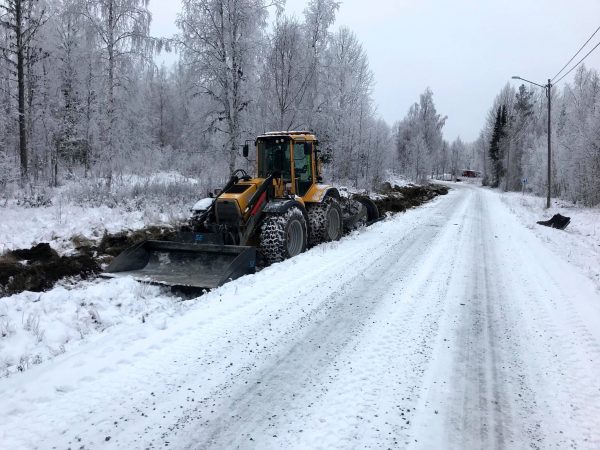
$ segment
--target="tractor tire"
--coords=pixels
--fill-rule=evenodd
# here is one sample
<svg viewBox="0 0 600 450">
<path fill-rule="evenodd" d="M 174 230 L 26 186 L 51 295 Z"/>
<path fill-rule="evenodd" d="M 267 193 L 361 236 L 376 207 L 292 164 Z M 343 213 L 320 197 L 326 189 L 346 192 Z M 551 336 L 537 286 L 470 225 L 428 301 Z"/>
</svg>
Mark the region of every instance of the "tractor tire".
<svg viewBox="0 0 600 450">
<path fill-rule="evenodd" d="M 368 221 L 368 212 L 366 206 L 361 202 L 354 198 L 343 198 L 341 204 L 344 217 L 344 228 L 345 232 L 350 232 L 356 229 L 367 225 Z"/>
<path fill-rule="evenodd" d="M 342 209 L 338 201 L 332 197 L 328 197 L 321 203 L 308 206 L 307 210 L 309 221 L 309 245 L 312 246 L 318 245 L 324 242 L 337 241 L 343 236 L 343 218 Z"/>
<path fill-rule="evenodd" d="M 380 214 L 377 206 L 369 197 L 365 196 L 355 195 L 353 199 L 360 202 L 366 207 L 367 211 L 367 218 L 368 222 L 374 222 L 380 218 Z"/>
<path fill-rule="evenodd" d="M 260 249 L 267 265 L 273 264 L 298 255 L 306 250 L 307 244 L 307 226 L 305 217 L 300 208 L 293 206 L 285 213 L 278 215 L 270 215 L 265 218 L 261 227 L 260 236 Z"/>
</svg>

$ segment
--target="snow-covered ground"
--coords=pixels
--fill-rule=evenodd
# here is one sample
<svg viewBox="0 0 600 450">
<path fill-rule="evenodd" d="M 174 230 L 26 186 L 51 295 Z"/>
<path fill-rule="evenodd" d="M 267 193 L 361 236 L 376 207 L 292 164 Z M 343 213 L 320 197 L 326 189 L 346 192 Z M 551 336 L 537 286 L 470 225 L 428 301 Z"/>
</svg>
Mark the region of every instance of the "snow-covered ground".
<svg viewBox="0 0 600 450">
<path fill-rule="evenodd" d="M 529 195 L 524 195 L 516 193 L 505 193 L 501 195 L 503 201 L 514 214 L 543 241 L 555 252 L 578 267 L 591 278 L 595 280 L 600 288 L 600 208 L 582 208 L 561 200 L 552 200 L 552 206 L 549 210 L 545 209 L 546 199 Z M 535 224 L 537 221 L 550 219 L 553 215 L 558 213 L 564 216 L 571 217 L 571 223 L 562 231 Z"/>
<path fill-rule="evenodd" d="M 89 343 L 98 338 L 100 333 L 111 333 L 116 326 L 135 327 L 145 323 L 149 327 L 162 328 L 169 318 L 184 313 L 196 301 L 183 299 L 165 293 L 155 286 L 138 283 L 129 278 L 108 279 L 73 283 L 67 280 L 45 293 L 24 292 L 5 298 L 0 298 L 0 376 L 8 377 L 48 361 L 59 355 L 70 352 L 83 343 Z"/>
<path fill-rule="evenodd" d="M 104 206 L 93 208 L 67 204 L 61 204 L 57 203 L 47 207 L 29 208 L 13 205 L 0 208 L 1 219 L 0 224 L 0 253 L 19 248 L 28 248 L 40 242 L 48 242 L 57 250 L 66 251 L 73 247 L 70 239 L 74 236 L 81 236 L 85 238 L 95 240 L 100 239 L 105 232 L 112 233 L 127 229 L 138 229 L 160 217 L 146 218 L 144 211 L 126 211 L 120 208 L 111 208 Z"/>
<path fill-rule="evenodd" d="M 80 314 L 90 316 L 92 332 L 73 340 L 53 359 L 0 380 L 0 443 L 7 448 L 148 448 L 351 448 L 355 447 L 472 448 L 599 448 L 600 440 L 600 293 L 588 273 L 555 251 L 552 242 L 537 235 L 537 229 L 523 225 L 520 214 L 499 193 L 459 183 L 447 196 L 379 223 L 334 243 L 319 246 L 297 257 L 235 281 L 177 308 L 173 298 L 151 288 L 138 288 L 126 280 L 103 280 L 72 287 L 58 287 L 40 297 L 39 310 L 58 310 L 64 297 L 66 316 L 77 314 L 77 301 L 111 298 L 98 315 L 109 328 L 100 333 L 84 305 Z M 37 331 L 49 329 L 42 337 L 58 344 L 72 329 L 41 322 Z M 17 302 L 26 319 L 31 311 L 26 293 L 0 300 Z"/>
<path fill-rule="evenodd" d="M 59 252 L 69 252 L 73 247 L 72 238 L 76 236 L 92 240 L 99 240 L 105 232 L 114 233 L 124 230 L 136 230 L 149 225 L 169 225 L 187 218 L 189 210 L 196 200 L 205 195 L 205 188 L 195 179 L 171 172 L 161 172 L 149 177 L 143 177 L 136 175 L 123 175 L 115 180 L 110 191 L 105 192 L 101 183 L 96 186 L 93 182 L 76 184 L 70 183 L 55 189 L 48 189 L 46 193 L 48 206 L 31 208 L 23 205 L 24 201 L 8 200 L 0 203 L 0 253 L 17 248 L 28 248 L 40 242 L 48 242 Z M 171 191 L 182 196 L 170 196 Z M 111 208 L 105 205 L 111 202 Z"/>
</svg>

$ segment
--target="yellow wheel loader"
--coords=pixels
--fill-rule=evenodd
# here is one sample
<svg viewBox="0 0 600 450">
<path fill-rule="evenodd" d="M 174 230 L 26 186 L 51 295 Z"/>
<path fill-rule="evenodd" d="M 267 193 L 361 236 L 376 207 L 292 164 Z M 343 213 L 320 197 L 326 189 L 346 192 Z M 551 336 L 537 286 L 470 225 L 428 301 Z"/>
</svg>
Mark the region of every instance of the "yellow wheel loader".
<svg viewBox="0 0 600 450">
<path fill-rule="evenodd" d="M 190 222 L 191 232 L 183 234 L 180 241 L 145 241 L 126 250 L 109 265 L 107 273 L 117 275 L 130 275 L 140 280 L 186 289 L 208 289 L 217 287 L 230 280 L 255 271 L 258 258 L 265 266 L 301 254 L 307 247 L 340 239 L 344 232 L 379 219 L 379 214 L 376 205 L 365 196 L 342 196 L 336 187 L 322 183 L 320 161 L 318 157 L 318 141 L 312 133 L 303 131 L 266 132 L 256 139 L 256 176 L 251 176 L 244 170 L 236 170 L 226 185 L 215 197 L 202 199 L 193 207 Z M 248 157 L 250 147 L 246 144 L 243 150 L 244 157 Z"/>
</svg>

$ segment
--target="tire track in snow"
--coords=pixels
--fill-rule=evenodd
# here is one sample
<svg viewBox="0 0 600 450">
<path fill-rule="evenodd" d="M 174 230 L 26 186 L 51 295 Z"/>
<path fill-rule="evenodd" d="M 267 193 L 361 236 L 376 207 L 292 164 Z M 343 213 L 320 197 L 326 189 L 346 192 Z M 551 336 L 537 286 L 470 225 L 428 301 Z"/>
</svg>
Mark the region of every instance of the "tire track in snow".
<svg viewBox="0 0 600 450">
<path fill-rule="evenodd" d="M 479 261 L 474 266 L 462 264 L 454 270 L 449 288 L 455 297 L 454 308 L 449 310 L 443 320 L 447 323 L 450 345 L 439 344 L 437 354 L 452 352 L 447 357 L 437 356 L 444 362 L 439 362 L 430 369 L 429 388 L 431 392 L 424 404 L 436 407 L 442 414 L 443 419 L 431 432 L 431 436 L 420 447 L 449 445 L 453 448 L 472 448 L 481 446 L 487 448 L 501 447 L 503 442 L 502 421 L 498 409 L 500 393 L 497 386 L 495 368 L 497 361 L 493 344 L 493 318 L 490 313 L 490 303 L 497 300 L 486 276 L 487 260 L 486 244 L 481 231 L 484 219 L 479 198 L 475 198 L 475 204 L 470 205 L 468 225 L 461 235 L 460 251 L 454 254 L 455 258 L 462 261 Z M 418 424 L 422 430 L 432 427 L 430 422 Z M 451 372 L 445 375 L 449 367 Z"/>
<path fill-rule="evenodd" d="M 309 435 L 310 411 L 318 410 L 323 397 L 335 397 L 346 403 L 349 395 L 356 396 L 365 383 L 351 376 L 352 382 L 339 382 L 351 368 L 351 360 L 377 351 L 377 348 L 356 350 L 373 327 L 398 325 L 383 320 L 390 317 L 390 292 L 401 292 L 418 273 L 414 283 L 417 294 L 412 301 L 394 304 L 401 313 L 393 316 L 404 321 L 400 325 L 408 324 L 418 310 L 415 320 L 427 319 L 424 332 L 434 328 L 435 317 L 431 313 L 431 305 L 420 301 L 424 296 L 422 291 L 429 291 L 427 280 L 436 270 L 435 261 L 442 255 L 440 250 L 433 252 L 440 245 L 440 234 L 448 231 L 445 224 L 464 207 L 465 199 L 438 205 L 436 212 L 418 234 L 402 237 L 372 264 L 366 267 L 362 277 L 344 286 L 325 300 L 322 313 L 312 317 L 311 325 L 303 332 L 291 336 L 291 345 L 254 375 L 249 387 L 226 386 L 223 392 L 216 394 L 225 400 L 209 406 L 222 412 L 208 422 L 201 419 L 210 415 L 206 405 L 202 405 L 190 413 L 194 422 L 203 424 L 190 437 L 188 429 L 178 443 L 190 442 L 189 448 L 282 447 L 311 445 L 303 441 L 305 436 L 317 445 L 319 440 L 327 439 L 327 432 L 316 437 Z M 396 336 L 396 348 L 387 350 L 377 356 L 376 364 L 396 353 L 400 345 L 411 337 L 414 326 L 402 328 L 403 333 Z M 428 339 L 418 339 L 422 330 L 411 349 L 421 362 L 426 361 L 422 350 Z M 376 406 L 366 397 L 363 404 L 358 406 L 354 419 L 362 412 L 370 414 Z M 340 421 L 342 434 L 348 427 L 349 421 L 345 418 Z M 383 317 L 379 312 L 382 308 L 387 310 Z M 385 282 L 368 283 L 369 279 Z M 421 270 L 424 266 L 430 268 L 425 273 Z"/>
<path fill-rule="evenodd" d="M 487 262 L 481 255 L 485 253 L 485 241 L 480 231 L 484 220 L 479 199 L 473 191 L 465 190 L 461 194 L 469 197 L 470 201 L 464 213 L 456 245 L 447 258 L 455 262 L 450 264 L 445 296 L 445 309 L 440 318 L 439 332 L 434 347 L 430 363 L 425 374 L 415 422 L 408 445 L 418 448 L 487 448 L 502 447 L 504 442 L 504 429 L 511 424 L 500 407 L 500 399 L 504 397 L 499 375 L 495 372 L 498 361 L 495 347 L 494 319 L 489 307 L 496 301 L 496 296 L 490 295 L 485 269 Z"/>
<path fill-rule="evenodd" d="M 598 297 L 588 282 L 578 288 L 579 274 L 545 250 L 532 233 L 514 220 L 500 203 L 496 194 L 477 189 L 476 203 L 469 211 L 473 214 L 470 250 L 456 256 L 461 259 L 478 262 L 466 266 L 465 272 L 458 271 L 453 277 L 454 282 L 462 276 L 471 280 L 463 285 L 463 309 L 455 313 L 454 339 L 458 343 L 446 359 L 438 347 L 430 378 L 438 382 L 422 385 L 427 392 L 427 403 L 446 409 L 442 421 L 422 420 L 416 435 L 431 435 L 419 448 L 546 448 L 553 447 L 598 448 L 600 442 L 597 422 L 600 417 L 600 396 L 598 338 L 582 320 L 573 303 L 585 309 L 592 305 L 591 299 Z M 447 367 L 451 367 L 450 389 L 440 388 L 440 380 L 445 380 Z M 591 309 L 590 316 L 598 321 L 598 314 Z M 452 323 L 452 314 L 442 319 Z M 460 288 L 450 285 L 450 291 Z"/>
<path fill-rule="evenodd" d="M 549 446 L 595 448 L 600 447 L 600 431 L 597 424 L 600 419 L 600 346 L 600 331 L 589 326 L 589 319 L 598 319 L 598 305 L 593 299 L 597 297 L 593 284 L 567 264 L 554 257 L 547 249 L 540 246 L 537 238 L 528 230 L 522 230 L 520 240 L 529 245 L 509 246 L 515 264 L 506 271 L 507 282 L 513 287 L 520 302 L 510 302 L 519 318 L 520 342 L 528 359 L 526 368 L 531 388 L 537 391 L 537 410 L 543 420 L 538 424 L 538 430 L 545 436 L 542 447 Z M 529 267 L 528 271 L 519 270 L 520 267 Z"/>
<path fill-rule="evenodd" d="M 479 228 L 477 236 L 483 243 L 483 265 L 479 266 L 483 280 L 484 297 L 485 306 L 484 315 L 487 326 L 487 345 L 482 349 L 488 357 L 487 366 L 492 378 L 487 381 L 491 390 L 488 396 L 488 404 L 493 413 L 487 416 L 492 420 L 491 433 L 488 440 L 491 444 L 489 448 L 501 448 L 526 445 L 531 448 L 539 448 L 542 439 L 539 433 L 540 418 L 537 413 L 536 395 L 530 384 L 534 381 L 526 377 L 525 370 L 527 357 L 521 346 L 523 341 L 519 331 L 522 325 L 515 310 L 511 289 L 513 285 L 505 277 L 503 272 L 511 263 L 511 258 L 500 258 L 498 250 L 501 241 L 496 234 L 492 240 L 490 233 L 494 219 L 490 210 L 488 199 L 484 199 L 484 194 L 481 191 L 477 193 L 478 207 L 483 220 L 478 221 Z"/>
<path fill-rule="evenodd" d="M 451 207 L 435 201 L 425 206 L 381 223 L 343 241 L 322 246 L 284 263 L 275 265 L 255 276 L 237 280 L 203 297 L 204 301 L 183 317 L 176 318 L 164 329 L 149 328 L 108 334 L 80 350 L 37 370 L 29 371 L 17 380 L 7 380 L 1 390 L 7 405 L 29 404 L 28 408 L 4 416 L 0 437 L 26 448 L 45 447 L 49 441 L 59 448 L 69 446 L 137 448 L 151 442 L 173 423 L 178 426 L 186 411 L 200 399 L 211 399 L 228 387 L 248 380 L 268 358 L 278 354 L 327 307 L 322 298 L 312 295 L 317 288 L 325 297 L 356 277 L 356 268 L 341 273 L 335 255 L 341 252 L 349 263 L 371 265 L 394 246 L 400 247 L 419 231 L 421 224 L 444 219 Z M 381 234 L 397 227 L 401 232 L 388 238 Z M 276 284 L 268 280 L 280 276 L 287 282 Z M 319 276 L 315 277 L 314 266 L 315 261 L 320 264 Z M 375 246 L 371 249 L 364 247 L 369 241 Z M 47 404 L 37 401 L 47 395 Z M 288 274 L 291 270 L 297 273 L 292 279 Z M 168 431 L 165 441 L 175 432 Z M 130 360 L 131 365 L 116 362 Z M 24 388 L 12 389 L 13 384 Z"/>
</svg>

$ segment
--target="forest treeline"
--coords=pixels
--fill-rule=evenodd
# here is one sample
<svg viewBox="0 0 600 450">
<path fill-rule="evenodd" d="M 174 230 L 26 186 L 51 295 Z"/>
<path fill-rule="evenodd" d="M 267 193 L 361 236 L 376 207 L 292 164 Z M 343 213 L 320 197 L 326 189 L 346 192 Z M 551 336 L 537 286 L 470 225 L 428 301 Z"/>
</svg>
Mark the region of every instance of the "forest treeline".
<svg viewBox="0 0 600 450">
<path fill-rule="evenodd" d="M 437 113 L 433 99 L 433 93 L 428 89 L 421 95 L 420 100 L 410 108 L 406 117 L 394 125 L 393 134 L 396 150 L 394 157 L 400 171 L 412 179 L 421 180 L 438 177 L 443 173 L 446 178 L 459 176 L 466 168 L 481 173 L 483 184 L 506 191 L 526 191 L 545 197 L 547 190 L 548 101 L 545 90 L 521 85 L 517 87 L 507 83 L 494 100 L 479 136 L 474 142 L 464 143 L 459 137 L 452 143 L 445 142 L 442 131 L 447 118 Z M 553 87 L 551 91 L 551 134 L 552 148 L 551 171 L 551 196 L 586 206 L 600 205 L 600 76 L 597 70 L 589 69 L 582 65 L 575 72 L 572 82 Z"/>
<path fill-rule="evenodd" d="M 308 129 L 317 133 L 330 178 L 359 186 L 369 184 L 380 177 L 393 152 L 391 128 L 377 116 L 372 97 L 373 78 L 364 49 L 354 33 L 346 27 L 332 28 L 340 3 L 332 0 L 309 0 L 301 18 L 285 14 L 283 2 L 258 0 L 184 0 L 177 20 L 178 34 L 167 38 L 150 36 L 149 1 L 141 0 L 0 0 L 0 184 L 16 181 L 57 185 L 69 178 L 96 177 L 109 182 L 123 172 L 149 172 L 162 169 L 176 170 L 195 176 L 221 178 L 235 168 L 249 163 L 239 156 L 244 142 L 270 130 Z M 172 67 L 157 64 L 157 53 L 175 50 L 180 58 Z"/>
<path fill-rule="evenodd" d="M 482 157 L 481 162 L 484 173 L 484 183 L 504 190 L 517 191 L 525 189 L 539 195 L 545 195 L 547 187 L 547 149 L 548 125 L 547 121 L 548 101 L 545 91 L 539 88 L 529 89 L 524 85 L 515 88 L 508 83 L 497 96 L 489 112 L 484 129 L 475 145 Z M 595 69 L 588 69 L 582 65 L 576 69 L 573 82 L 553 88 L 551 92 L 551 134 L 552 148 L 551 171 L 551 194 L 553 198 L 561 198 L 587 206 L 600 205 L 600 75 Z"/>
<path fill-rule="evenodd" d="M 0 0 L 0 186 L 57 186 L 69 180 L 94 179 L 109 187 L 121 174 L 148 174 L 165 169 L 204 179 L 207 186 L 218 184 L 236 167 L 249 168 L 252 164 L 240 156 L 243 144 L 268 130 L 311 129 L 318 137 L 328 180 L 356 187 L 373 187 L 391 170 L 417 182 L 460 175 L 465 168 L 481 172 L 484 184 L 507 190 L 526 190 L 539 194 L 545 193 L 546 99 L 543 91 L 506 85 L 494 101 L 478 140 L 470 143 L 444 140 L 443 130 L 447 118 L 436 110 L 432 90 L 427 87 L 403 118 L 391 126 L 379 117 L 373 98 L 374 77 L 364 49 L 354 32 L 345 26 L 333 26 L 341 3 L 334 0 L 310 0 L 299 17 L 286 13 L 283 0 L 184 0 L 176 22 L 178 33 L 170 37 L 151 36 L 149 0 Z M 591 206 L 600 203 L 600 85 L 598 72 L 579 67 L 573 82 L 553 89 L 553 195 Z M 177 61 L 169 67 L 159 63 L 161 52 L 176 52 Z"/>
</svg>

